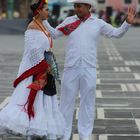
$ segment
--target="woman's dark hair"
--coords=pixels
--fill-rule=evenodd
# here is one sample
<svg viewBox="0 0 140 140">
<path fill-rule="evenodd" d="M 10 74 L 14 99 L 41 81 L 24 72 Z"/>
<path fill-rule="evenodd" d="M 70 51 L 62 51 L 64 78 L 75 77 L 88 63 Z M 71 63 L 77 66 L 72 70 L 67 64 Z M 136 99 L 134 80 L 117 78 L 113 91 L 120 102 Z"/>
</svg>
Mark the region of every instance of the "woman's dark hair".
<svg viewBox="0 0 140 140">
<path fill-rule="evenodd" d="M 45 2 L 44 0 L 39 0 L 38 2 L 31 5 L 30 7 L 33 13 L 33 15 L 36 15 L 38 13 L 37 10 L 42 9 L 46 3 Z"/>
</svg>

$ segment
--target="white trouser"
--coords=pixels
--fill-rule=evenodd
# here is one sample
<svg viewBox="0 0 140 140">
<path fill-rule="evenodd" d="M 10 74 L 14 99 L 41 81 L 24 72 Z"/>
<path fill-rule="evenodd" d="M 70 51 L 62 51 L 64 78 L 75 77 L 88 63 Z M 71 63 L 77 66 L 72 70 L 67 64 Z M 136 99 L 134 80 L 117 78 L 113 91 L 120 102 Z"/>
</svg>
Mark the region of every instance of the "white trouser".
<svg viewBox="0 0 140 140">
<path fill-rule="evenodd" d="M 92 134 L 93 127 L 94 121 L 95 100 L 96 84 L 96 68 L 81 68 L 75 67 L 73 68 L 65 68 L 62 80 L 61 91 L 60 105 L 60 109 L 66 121 L 66 127 L 64 137 L 65 135 L 65 139 L 69 139 L 71 135 L 72 127 L 73 115 L 76 97 L 79 92 L 80 94 L 80 106 L 78 120 L 78 131 L 81 139 L 85 137 L 85 138 Z"/>
</svg>

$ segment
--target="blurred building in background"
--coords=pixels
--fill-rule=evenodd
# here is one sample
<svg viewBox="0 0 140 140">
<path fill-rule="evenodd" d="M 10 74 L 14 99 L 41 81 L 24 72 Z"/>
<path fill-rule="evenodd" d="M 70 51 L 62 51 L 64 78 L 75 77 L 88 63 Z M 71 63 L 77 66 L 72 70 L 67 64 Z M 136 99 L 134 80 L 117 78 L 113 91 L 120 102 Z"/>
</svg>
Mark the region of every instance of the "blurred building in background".
<svg viewBox="0 0 140 140">
<path fill-rule="evenodd" d="M 26 18 L 29 12 L 30 12 L 30 8 L 29 7 L 33 0 L 0 0 L 0 17 L 2 18 L 6 18 L 10 19 L 15 18 Z M 56 14 L 57 12 L 57 16 L 59 16 L 60 8 L 61 7 L 67 5 L 67 1 L 65 0 L 50 0 L 49 2 L 49 6 L 50 10 L 54 11 L 52 12 Z"/>
<path fill-rule="evenodd" d="M 31 4 L 32 0 L 0 0 L 0 18 L 10 18 L 8 19 L 17 18 L 23 18 L 27 17 L 27 16 L 29 12 L 29 5 Z M 98 12 L 100 9 L 104 10 L 108 9 L 107 10 L 111 12 L 111 9 L 115 10 L 119 10 L 121 11 L 127 9 L 128 6 L 133 6 L 138 12 L 140 9 L 140 0 L 96 0 L 98 4 L 97 9 Z M 56 15 L 56 17 L 59 17 L 60 12 L 60 8 L 63 7 L 68 6 L 67 0 L 50 0 L 49 3 L 49 7 L 52 12 L 52 14 Z"/>
<path fill-rule="evenodd" d="M 32 20 L 33 16 L 31 10 L 30 12 L 30 7 L 31 3 L 36 1 L 38 0 L 0 0 L 0 33 L 7 34 L 18 34 L 23 34 L 26 29 L 28 25 Z M 137 12 L 137 15 L 134 21 L 133 25 L 136 26 L 140 26 L 140 0 L 96 0 L 97 4 L 96 8 L 91 9 L 91 13 L 96 17 L 100 18 L 104 20 L 108 23 L 114 25 L 112 26 L 118 27 L 123 23 L 126 17 L 127 12 L 126 12 L 128 7 L 130 6 L 134 7 Z M 68 3 L 67 0 L 49 0 L 49 16 L 48 20 L 51 25 L 51 26 L 55 27 L 63 21 L 66 17 L 71 16 L 75 14 L 74 11 L 73 4 Z"/>
<path fill-rule="evenodd" d="M 13 19 L 14 18 L 23 18 L 27 17 L 29 10 L 29 6 L 32 0 L 0 0 L 0 17 L 3 18 Z"/>
<path fill-rule="evenodd" d="M 99 10 L 103 9 L 104 10 L 109 7 L 111 8 L 109 9 L 118 10 L 116 11 L 121 11 L 125 10 L 130 6 L 134 7 L 136 10 L 137 11 L 139 11 L 140 9 L 140 0 L 97 0 L 98 4 L 98 8 Z"/>
</svg>

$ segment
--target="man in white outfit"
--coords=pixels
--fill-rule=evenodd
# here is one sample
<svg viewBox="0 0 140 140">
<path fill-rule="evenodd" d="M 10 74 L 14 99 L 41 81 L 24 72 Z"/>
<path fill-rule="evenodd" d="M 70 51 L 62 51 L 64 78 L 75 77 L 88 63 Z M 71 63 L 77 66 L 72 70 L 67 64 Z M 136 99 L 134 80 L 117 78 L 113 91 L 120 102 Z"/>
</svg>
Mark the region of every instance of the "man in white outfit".
<svg viewBox="0 0 140 140">
<path fill-rule="evenodd" d="M 73 115 L 76 97 L 79 92 L 80 94 L 80 106 L 78 120 L 78 129 L 80 140 L 90 140 L 93 129 L 94 119 L 95 102 L 96 82 L 96 52 L 99 39 L 101 35 L 107 36 L 108 38 L 114 37 L 119 38 L 123 36 L 126 32 L 130 26 L 134 19 L 135 11 L 131 8 L 129 8 L 126 20 L 119 28 L 115 28 L 101 19 L 96 18 L 90 14 L 90 10 L 91 6 L 94 6 L 94 0 L 71 0 L 70 2 L 74 3 L 74 8 L 76 15 L 67 18 L 58 26 L 55 29 L 51 27 L 47 20 L 43 21 L 44 26 L 48 29 L 51 35 L 54 39 L 59 37 L 65 35 L 67 36 L 66 55 L 64 67 L 64 71 L 62 79 L 61 91 L 60 108 L 65 118 L 66 122 L 66 128 L 64 134 L 64 140 L 69 140 L 71 135 L 72 127 Z M 45 19 L 44 15 L 41 13 L 43 18 Z"/>
</svg>

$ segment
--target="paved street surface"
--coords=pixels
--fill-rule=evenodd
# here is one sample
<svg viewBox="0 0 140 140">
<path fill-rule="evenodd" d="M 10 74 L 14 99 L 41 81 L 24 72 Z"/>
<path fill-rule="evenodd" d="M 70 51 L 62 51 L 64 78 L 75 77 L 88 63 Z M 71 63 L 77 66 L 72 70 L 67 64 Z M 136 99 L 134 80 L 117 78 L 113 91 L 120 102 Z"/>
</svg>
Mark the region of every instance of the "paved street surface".
<svg viewBox="0 0 140 140">
<path fill-rule="evenodd" d="M 96 109 L 96 116 L 95 125 L 93 133 L 93 140 L 140 140 L 140 28 L 134 28 L 132 27 L 129 31 L 123 38 L 119 39 L 109 39 L 103 38 L 98 49 L 98 59 L 97 70 L 98 76 L 97 80 Z M 13 91 L 12 82 L 15 78 L 17 73 L 20 60 L 22 56 L 24 43 L 24 39 L 22 35 L 15 36 L 0 35 L 0 109 L 2 109 L 8 102 Z M 60 40 L 55 41 L 55 52 L 61 73 L 62 74 L 64 59 L 64 48 L 65 39 L 61 38 Z M 75 109 L 72 140 L 78 140 L 77 127 L 76 125 L 79 107 L 79 97 L 77 97 L 77 103 Z M 25 140 L 25 138 L 17 137 L 10 135 L 5 136 L 5 140 Z M 3 135 L 0 135 L 0 140 L 2 140 Z M 58 92 L 60 91 L 60 87 L 58 84 Z M 58 96 L 61 94 L 59 93 Z"/>
</svg>

